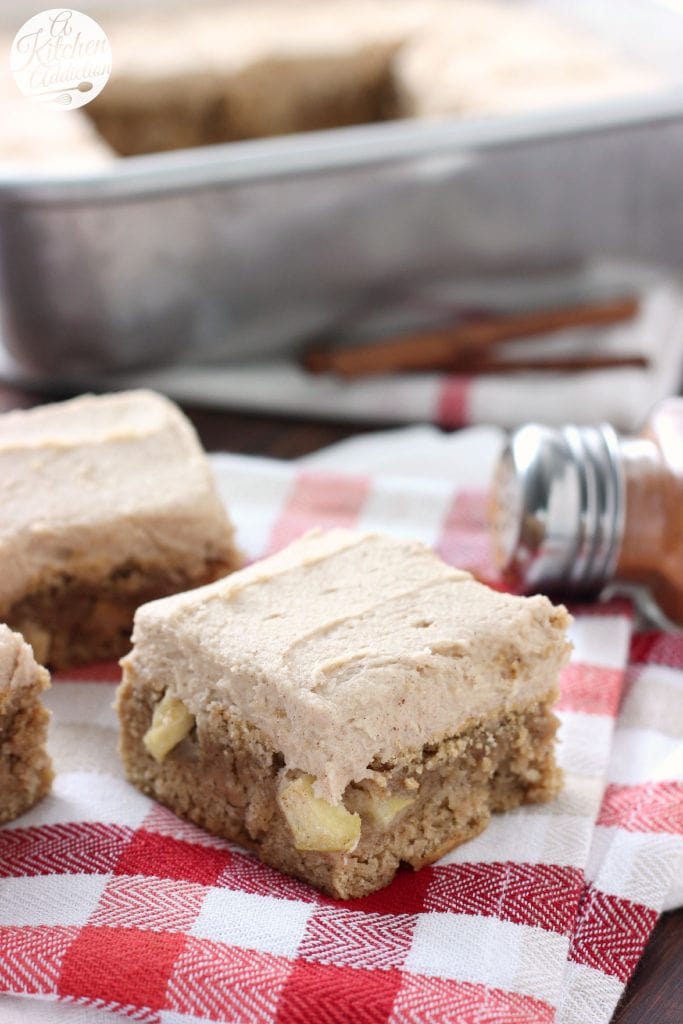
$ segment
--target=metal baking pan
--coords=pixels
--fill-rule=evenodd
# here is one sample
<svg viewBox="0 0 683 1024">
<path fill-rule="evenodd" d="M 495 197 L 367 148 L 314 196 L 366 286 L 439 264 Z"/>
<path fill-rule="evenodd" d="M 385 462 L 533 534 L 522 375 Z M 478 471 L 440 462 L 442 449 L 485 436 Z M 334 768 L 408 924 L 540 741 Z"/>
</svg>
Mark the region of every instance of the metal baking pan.
<svg viewBox="0 0 683 1024">
<path fill-rule="evenodd" d="M 171 362 L 209 362 L 290 352 L 310 338 L 328 334 L 378 300 L 399 306 L 415 283 L 573 267 L 603 259 L 632 260 L 680 269 L 683 265 L 683 87 L 680 83 L 683 19 L 670 3 L 623 0 L 549 3 L 585 15 L 598 32 L 601 18 L 619 31 L 618 44 L 667 70 L 671 84 L 657 94 L 531 115 L 431 122 L 399 122 L 123 159 L 105 172 L 72 178 L 0 179 L 0 296 L 5 344 L 22 366 L 53 382 Z"/>
</svg>

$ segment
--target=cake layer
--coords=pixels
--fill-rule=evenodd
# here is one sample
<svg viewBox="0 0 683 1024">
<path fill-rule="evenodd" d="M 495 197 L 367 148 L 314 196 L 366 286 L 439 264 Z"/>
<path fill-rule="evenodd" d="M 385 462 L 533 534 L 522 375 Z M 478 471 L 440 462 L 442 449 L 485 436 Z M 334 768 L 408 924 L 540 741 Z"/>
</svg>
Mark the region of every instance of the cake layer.
<svg viewBox="0 0 683 1024">
<path fill-rule="evenodd" d="M 124 155 L 322 129 L 383 120 L 389 95 L 391 58 L 396 46 L 427 17 L 436 4 L 401 0 L 399 4 L 376 0 L 294 0 L 285 3 L 260 0 L 248 3 L 186 8 L 174 14 L 149 12 L 111 22 L 107 29 L 116 58 L 108 86 L 85 110 L 114 149 Z"/>
<path fill-rule="evenodd" d="M 265 734 L 216 704 L 181 723 L 182 738 L 159 761 L 146 749 L 155 716 L 174 676 L 145 684 L 129 669 L 119 694 L 122 756 L 129 780 L 182 817 L 253 850 L 263 862 L 302 879 L 338 898 L 360 897 L 390 882 L 402 861 L 417 869 L 485 829 L 492 812 L 553 798 L 561 780 L 554 761 L 553 742 L 557 721 L 543 701 L 472 724 L 460 733 L 388 763 L 374 762 L 372 780 L 349 784 L 337 809 L 313 796 L 309 777 L 284 769 L 282 757 Z M 292 793 L 304 798 L 293 802 Z"/>
<path fill-rule="evenodd" d="M 172 566 L 162 569 L 156 563 L 149 566 L 139 565 L 131 561 L 118 566 L 108 577 L 96 582 L 85 582 L 64 573 L 59 582 L 38 590 L 9 607 L 6 616 L 9 624 L 25 637 L 32 646 L 37 658 L 54 669 L 62 669 L 74 664 L 118 659 L 128 651 L 134 613 L 139 606 L 149 601 L 211 582 L 234 569 L 234 562 L 207 562 L 202 576 L 190 576 Z"/>
<path fill-rule="evenodd" d="M 309 534 L 278 554 L 207 587 L 143 606 L 136 614 L 133 650 L 122 664 L 143 689 L 163 684 L 196 717 L 213 707 L 232 710 L 245 724 L 261 731 L 288 768 L 314 776 L 316 795 L 337 804 L 349 783 L 376 778 L 375 763 L 391 763 L 484 721 L 553 700 L 557 692 L 557 677 L 570 652 L 564 632 L 569 620 L 565 608 L 556 608 L 544 597 L 521 598 L 495 592 L 447 565 L 421 543 L 339 530 Z"/>
<path fill-rule="evenodd" d="M 46 670 L 37 664 L 30 647 L 18 634 L 13 632 L 5 624 L 0 624 L 0 823 L 11 820 L 30 808 L 49 791 L 53 776 L 51 762 L 45 748 L 49 713 L 39 701 L 40 693 L 49 686 L 49 676 Z"/>
</svg>

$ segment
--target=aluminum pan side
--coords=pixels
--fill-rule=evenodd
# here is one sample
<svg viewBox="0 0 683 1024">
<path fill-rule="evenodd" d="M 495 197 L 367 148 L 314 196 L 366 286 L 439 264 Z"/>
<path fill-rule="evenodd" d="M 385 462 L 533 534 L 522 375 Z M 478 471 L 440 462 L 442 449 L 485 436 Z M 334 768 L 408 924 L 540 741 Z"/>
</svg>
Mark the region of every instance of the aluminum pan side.
<svg viewBox="0 0 683 1024">
<path fill-rule="evenodd" d="M 390 126 L 369 157 L 361 129 L 348 130 L 342 140 L 292 138 L 226 147 L 203 162 L 200 152 L 174 157 L 139 158 L 118 174 L 81 181 L 5 183 L 0 195 L 1 289 L 4 303 L 6 344 L 20 360 L 38 372 L 62 378 L 180 360 L 206 362 L 292 351 L 304 340 L 328 330 L 381 293 L 401 300 L 407 288 L 428 280 L 445 280 L 460 275 L 523 273 L 612 257 L 683 267 L 683 202 L 680 195 L 680 168 L 683 164 L 683 108 L 677 96 L 658 110 L 622 111 L 618 123 L 594 112 L 582 127 L 577 114 L 546 121 L 535 117 L 502 139 L 492 125 Z M 328 152 L 323 163 L 315 145 Z"/>
</svg>

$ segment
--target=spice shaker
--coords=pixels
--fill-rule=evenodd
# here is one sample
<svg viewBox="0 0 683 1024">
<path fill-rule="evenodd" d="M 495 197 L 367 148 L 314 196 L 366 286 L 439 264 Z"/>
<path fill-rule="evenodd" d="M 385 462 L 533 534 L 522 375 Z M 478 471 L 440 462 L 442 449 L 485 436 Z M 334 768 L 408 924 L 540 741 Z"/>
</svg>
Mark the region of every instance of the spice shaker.
<svg viewBox="0 0 683 1024">
<path fill-rule="evenodd" d="M 508 583 L 526 592 L 544 590 L 580 595 L 597 594 L 608 582 L 617 581 L 646 587 L 663 613 L 683 627 L 683 398 L 671 398 L 657 406 L 638 436 L 619 436 L 609 424 L 592 427 L 567 426 L 555 428 L 532 424 L 517 429 L 511 436 L 497 466 L 492 491 L 492 531 L 497 563 Z"/>
</svg>

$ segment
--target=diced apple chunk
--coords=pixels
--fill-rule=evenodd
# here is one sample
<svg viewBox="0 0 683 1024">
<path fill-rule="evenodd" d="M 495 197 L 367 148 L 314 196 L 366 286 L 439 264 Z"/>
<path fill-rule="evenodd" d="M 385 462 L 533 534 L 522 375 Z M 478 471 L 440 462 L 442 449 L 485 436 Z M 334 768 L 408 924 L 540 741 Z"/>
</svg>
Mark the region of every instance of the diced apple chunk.
<svg viewBox="0 0 683 1024">
<path fill-rule="evenodd" d="M 158 763 L 163 762 L 168 753 L 178 745 L 192 729 L 195 721 L 193 716 L 180 699 L 171 696 L 167 693 L 155 709 L 151 725 L 143 739 L 144 746 L 147 750 Z"/>
<path fill-rule="evenodd" d="M 326 800 L 315 795 L 313 790 L 314 778 L 308 774 L 286 783 L 279 792 L 278 801 L 292 832 L 296 849 L 303 851 L 332 852 L 352 852 L 360 839 L 361 819 L 358 814 L 349 812 L 342 804 L 333 805 Z"/>
<path fill-rule="evenodd" d="M 50 633 L 33 621 L 25 620 L 19 624 L 19 631 L 23 636 L 26 642 L 30 644 L 33 650 L 35 659 L 41 664 L 45 664 L 49 657 L 52 638 Z"/>
<path fill-rule="evenodd" d="M 401 794 L 389 794 L 364 790 L 358 790 L 354 795 L 354 804 L 358 809 L 363 817 L 367 818 L 372 824 L 382 829 L 387 829 L 394 821 L 399 813 L 415 802 L 415 797 Z"/>
</svg>

